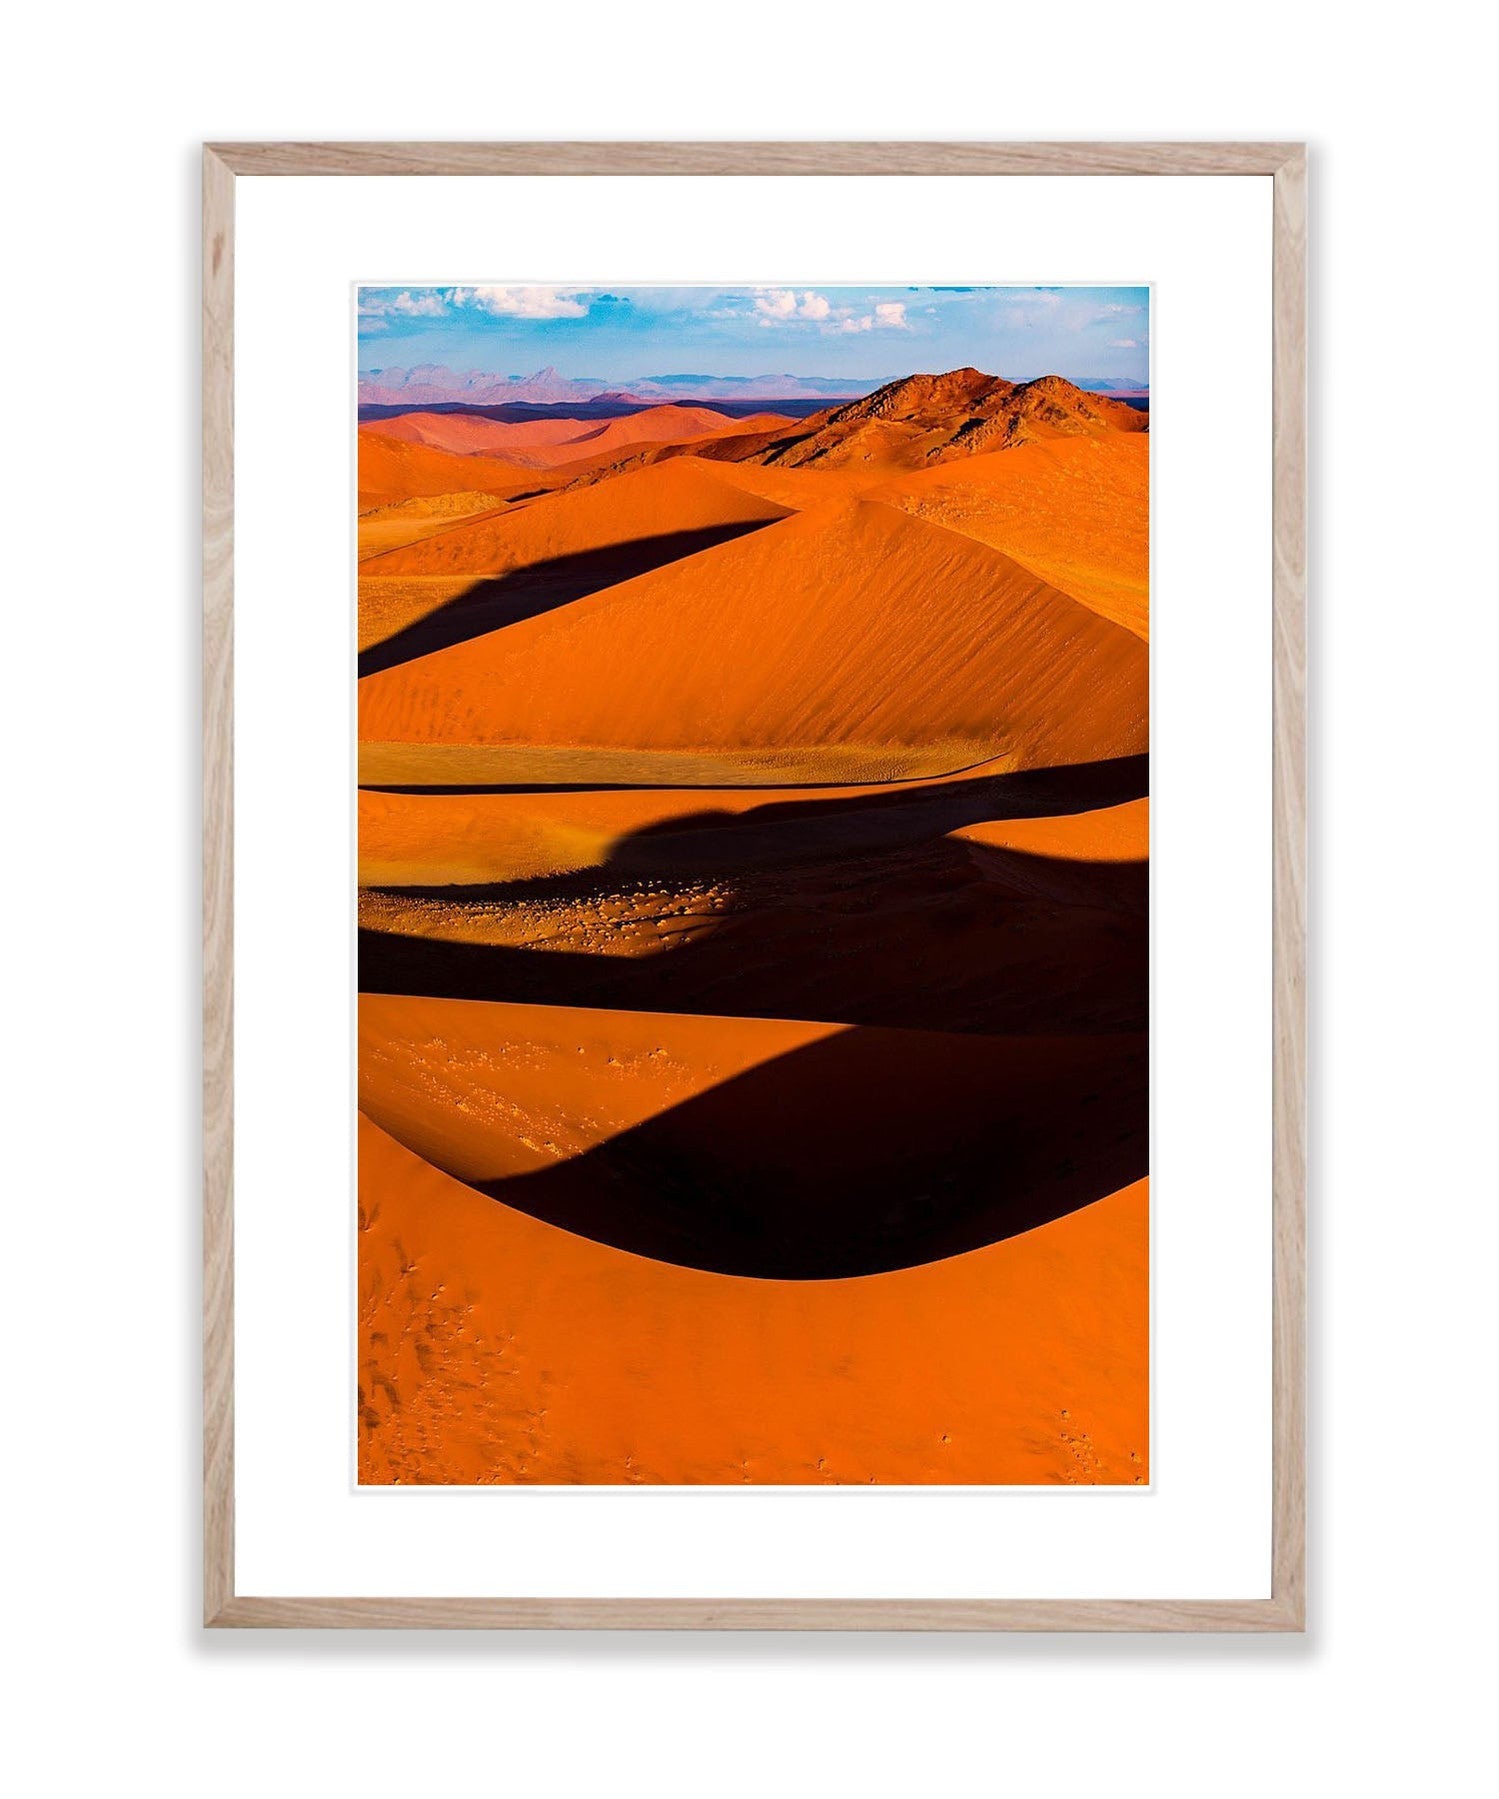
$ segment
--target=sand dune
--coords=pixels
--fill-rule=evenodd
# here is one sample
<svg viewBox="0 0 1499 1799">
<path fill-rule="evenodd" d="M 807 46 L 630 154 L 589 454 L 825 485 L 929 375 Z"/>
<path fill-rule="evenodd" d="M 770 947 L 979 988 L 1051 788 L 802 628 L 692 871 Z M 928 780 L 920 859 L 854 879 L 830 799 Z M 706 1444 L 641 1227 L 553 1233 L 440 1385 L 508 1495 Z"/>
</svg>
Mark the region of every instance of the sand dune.
<svg viewBox="0 0 1499 1799">
<path fill-rule="evenodd" d="M 881 1276 L 815 1283 L 730 1278 L 647 1260 L 548 1226 L 452 1180 L 364 1119 L 359 1122 L 360 1480 L 367 1483 L 904 1482 L 1091 1484 L 1148 1480 L 1148 1195 L 1143 1181 L 1019 1237 L 948 1260 Z"/>
<path fill-rule="evenodd" d="M 364 887 L 439 887 L 524 881 L 607 866 L 650 874 L 764 866 L 886 849 L 955 833 L 996 848 L 1104 861 L 1146 858 L 1148 802 L 1142 799 L 1103 809 L 1098 802 L 1145 779 L 1128 761 L 1115 769 L 1004 774 L 989 763 L 953 776 L 903 782 L 804 788 L 672 788 L 457 794 L 361 791 L 358 804 L 359 878 Z M 1050 816 L 1065 805 L 1069 816 Z"/>
<path fill-rule="evenodd" d="M 1037 857 L 1103 863 L 1148 861 L 1149 849 L 1149 799 L 1143 797 L 1114 806 L 1060 817 L 1020 817 L 979 822 L 957 827 L 952 834 L 957 839 Z"/>
<path fill-rule="evenodd" d="M 663 405 L 624 415 L 584 429 L 568 442 L 569 456 L 556 458 L 559 462 L 613 455 L 636 445 L 674 443 L 785 427 L 790 422 L 777 414 L 763 414 L 740 420 L 704 407 Z"/>
<path fill-rule="evenodd" d="M 605 420 L 553 417 L 511 422 L 460 413 L 413 412 L 366 423 L 360 429 L 375 436 L 424 445 L 462 455 L 481 455 L 509 462 L 519 469 L 548 470 L 575 463 L 616 461 L 638 446 L 691 442 L 702 439 L 784 429 L 791 421 L 770 412 L 743 421 L 705 407 L 662 405 Z"/>
<path fill-rule="evenodd" d="M 716 480 L 698 465 L 682 463 L 629 475 L 602 487 L 542 498 L 522 509 L 458 523 L 406 547 L 361 563 L 359 585 L 361 673 L 375 672 L 571 602 L 591 592 L 745 534 L 785 515 L 785 508 Z"/>
<path fill-rule="evenodd" d="M 711 460 L 702 457 L 700 444 L 672 450 L 673 456 L 689 456 L 705 462 L 716 479 L 773 501 L 791 511 L 804 511 L 839 499 L 851 500 L 887 486 L 902 473 L 884 465 L 860 465 L 849 468 L 786 468 L 754 462 Z"/>
<path fill-rule="evenodd" d="M 614 1014 L 391 998 L 361 1002 L 360 1106 L 369 1118 L 442 1170 L 535 1217 L 650 1258 L 755 1278 L 825 1279 L 888 1271 L 950 1256 L 1018 1234 L 1107 1195 L 1146 1172 L 1144 1039 L 1129 1034 L 1019 1038 L 794 1025 L 782 1020 L 623 1018 Z"/>
<path fill-rule="evenodd" d="M 421 541 L 475 516 L 492 514 L 502 509 L 504 503 L 492 495 L 480 493 L 455 493 L 378 506 L 360 515 L 358 523 L 358 552 L 360 561 Z"/>
<path fill-rule="evenodd" d="M 461 1180 L 485 1181 L 539 1169 L 595 1148 L 661 1112 L 759 1064 L 835 1033 L 838 1025 L 776 1020 L 735 1020 L 367 995 L 359 999 L 360 1109 L 402 1143 Z"/>
<path fill-rule="evenodd" d="M 1008 554 L 1061 591 L 1147 640 L 1149 633 L 1149 442 L 1143 435 L 1116 435 L 1027 443 L 1021 448 L 909 474 L 869 487 L 869 496 L 970 536 Z"/>
<path fill-rule="evenodd" d="M 673 816 L 677 796 L 595 794 L 535 796 L 366 796 L 366 816 L 378 819 L 368 850 L 407 884 L 363 887 L 360 897 L 362 990 L 645 1011 L 809 1019 L 969 1033 L 1140 1032 L 1148 1024 L 1148 864 L 1143 860 L 1146 808 L 1127 796 L 1144 793 L 1145 758 L 1075 770 L 941 783 L 857 799 L 791 796 L 726 794 L 724 806 Z M 525 859 L 589 862 L 576 873 L 526 873 Z M 604 848 L 602 828 L 632 815 L 638 828 Z M 504 872 L 508 845 L 522 867 L 508 880 L 465 880 Z M 485 821 L 506 818 L 492 842 Z"/>
<path fill-rule="evenodd" d="M 632 473 L 606 484 L 548 496 L 508 515 L 463 525 L 436 540 L 382 557 L 362 570 L 362 578 L 459 575 L 471 577 L 493 577 L 593 550 L 727 525 L 764 523 L 784 517 L 788 509 L 721 480 L 701 463 L 684 459 Z"/>
<path fill-rule="evenodd" d="M 553 461 L 537 478 L 549 491 L 560 492 L 613 479 L 663 461 L 697 455 L 705 446 L 733 441 L 748 435 L 764 435 L 771 420 L 776 431 L 784 428 L 788 421 L 771 414 L 763 414 L 740 420 L 729 420 L 708 434 L 700 432 L 666 438 L 637 439 L 629 437 L 598 450 L 584 440 L 566 446 L 566 460 Z"/>
<path fill-rule="evenodd" d="M 483 455 L 524 464 L 527 452 L 542 451 L 552 446 L 569 443 L 589 428 L 576 418 L 548 417 L 512 422 L 468 414 L 413 411 L 362 424 L 361 432 L 402 441 L 424 444 L 459 455 Z"/>
<path fill-rule="evenodd" d="M 1146 747 L 1148 657 L 1137 639 L 1057 592 L 999 552 L 881 504 L 860 502 L 801 515 L 545 615 L 362 680 L 359 736 L 372 742 L 523 743 L 674 749 L 790 749 L 812 745 L 953 745 L 953 766 L 998 756 L 1015 768 L 1129 756 Z M 447 534 L 384 560 L 425 558 L 451 544 Z M 692 467 L 684 462 L 644 471 L 639 481 Z M 649 671 L 649 679 L 620 680 L 625 665 Z"/>
<path fill-rule="evenodd" d="M 536 485 L 535 474 L 510 462 L 487 456 L 459 454 L 424 443 L 403 441 L 361 426 L 358 433 L 358 502 L 361 512 L 389 502 L 461 492 L 479 491 L 506 499 Z"/>
</svg>

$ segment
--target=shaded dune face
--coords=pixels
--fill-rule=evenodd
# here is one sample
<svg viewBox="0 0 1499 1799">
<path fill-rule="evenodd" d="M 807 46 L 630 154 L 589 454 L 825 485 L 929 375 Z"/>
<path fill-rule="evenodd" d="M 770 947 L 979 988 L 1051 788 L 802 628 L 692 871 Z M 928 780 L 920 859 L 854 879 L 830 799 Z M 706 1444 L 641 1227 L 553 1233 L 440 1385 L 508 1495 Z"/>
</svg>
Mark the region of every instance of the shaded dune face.
<svg viewBox="0 0 1499 1799">
<path fill-rule="evenodd" d="M 947 739 L 1022 768 L 1139 754 L 1147 747 L 1147 653 L 1138 639 L 1077 604 L 999 552 L 880 504 L 857 502 L 804 514 L 553 612 L 360 681 L 360 737 L 381 742 L 580 744 L 645 748 L 772 749 L 790 745 L 921 744 Z"/>
<path fill-rule="evenodd" d="M 892 849 L 966 831 L 970 841 L 1104 862 L 1144 860 L 1148 852 L 1148 757 L 1130 757 L 1115 762 L 1005 774 L 988 764 L 952 777 L 834 787 L 642 788 L 478 792 L 362 791 L 359 797 L 360 884 L 367 888 L 443 889 L 488 884 L 502 888 L 599 867 L 644 878 L 710 874 Z M 1042 821 L 1045 829 L 1022 833 L 1019 821 Z"/>
<path fill-rule="evenodd" d="M 1127 1185 L 1145 1173 L 1146 1046 L 1137 1036 L 998 1039 L 851 1029 L 819 1036 L 727 1077 L 547 1168 L 515 1173 L 510 1108 L 494 1105 L 494 1067 L 516 1048 L 511 1021 L 470 1005 L 426 1009 L 430 1033 L 400 1041 L 401 1001 L 388 1001 L 367 1020 L 372 1045 L 362 1049 L 361 1107 L 400 1141 L 415 1140 L 433 1164 L 522 1212 L 633 1253 L 716 1272 L 774 1279 L 828 1279 L 873 1274 L 940 1259 L 1032 1229 Z M 677 1020 L 654 1020 L 663 1055 Z"/>
<path fill-rule="evenodd" d="M 825 797 L 765 798 L 739 812 L 690 813 L 623 834 L 607 848 L 581 828 L 586 809 L 614 796 L 561 796 L 536 853 L 554 863 L 570 853 L 597 866 L 515 880 L 368 886 L 361 897 L 360 980 L 365 991 L 756 1017 L 791 1017 L 964 1032 L 1143 1031 L 1148 1005 L 1148 877 L 1143 806 L 1123 825 L 1115 815 L 1146 788 L 1148 761 L 1126 762 Z M 373 806 L 414 810 L 427 847 L 406 838 L 407 873 L 419 872 L 423 856 L 452 855 L 457 829 L 437 822 L 444 810 L 503 808 L 508 796 L 484 801 L 371 795 Z M 1005 820 L 1033 823 L 1007 844 Z M 480 844 L 500 847 L 481 825 Z"/>
</svg>

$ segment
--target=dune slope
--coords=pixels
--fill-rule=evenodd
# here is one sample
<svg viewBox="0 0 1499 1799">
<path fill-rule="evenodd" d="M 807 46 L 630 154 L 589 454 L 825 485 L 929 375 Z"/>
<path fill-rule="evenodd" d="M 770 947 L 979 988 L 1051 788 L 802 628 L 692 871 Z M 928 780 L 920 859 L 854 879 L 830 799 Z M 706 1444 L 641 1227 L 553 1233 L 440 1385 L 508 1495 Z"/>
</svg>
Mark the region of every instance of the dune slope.
<svg viewBox="0 0 1499 1799">
<path fill-rule="evenodd" d="M 570 744 L 645 749 L 786 751 L 799 745 L 954 745 L 953 766 L 997 757 L 1016 768 L 1128 756 L 1146 748 L 1148 661 L 1143 644 L 988 547 L 875 502 L 813 510 L 548 614 L 369 677 L 360 682 L 360 739 L 377 742 Z M 413 560 L 441 552 L 449 534 L 389 557 Z M 635 479 L 661 475 L 685 463 L 650 469 Z M 620 679 L 625 666 L 642 671 L 636 680 Z"/>
<path fill-rule="evenodd" d="M 869 496 L 998 548 L 1071 597 L 1147 640 L 1149 633 L 1149 442 L 1146 436 L 1118 434 L 1028 442 L 1017 449 L 908 474 L 868 489 Z"/>
<path fill-rule="evenodd" d="M 543 497 L 517 510 L 463 522 L 361 563 L 359 584 L 361 673 L 372 673 L 464 641 L 745 534 L 785 516 L 786 508 L 714 478 L 702 466 L 686 462 L 645 469 L 602 486 Z"/>
<path fill-rule="evenodd" d="M 536 1009 L 382 997 L 361 1005 L 361 1107 L 375 1122 L 446 1172 L 531 1215 L 656 1260 L 759 1278 L 826 1279 L 881 1272 L 943 1258 L 1023 1232 L 1105 1196 L 1146 1173 L 1144 1040 L 1132 1035 L 1005 1038 L 719 1020 L 657 1016 L 647 1021 L 565 1011 L 539 1021 Z M 641 1061 L 700 1067 L 698 1089 L 676 1092 L 638 1069 Z"/>
<path fill-rule="evenodd" d="M 359 1474 L 362 1483 L 947 1483 L 1128 1484 L 1148 1481 L 1148 1195 L 1143 1181 L 1022 1236 L 959 1257 L 882 1276 L 816 1283 L 739 1279 L 653 1262 L 548 1226 L 452 1180 L 361 1117 L 359 1129 Z"/>
<path fill-rule="evenodd" d="M 461 492 L 481 492 L 505 499 L 537 485 L 533 472 L 492 456 L 459 454 L 422 442 L 407 441 L 374 432 L 366 425 L 358 431 L 358 500 L 361 511 L 389 503 Z"/>
</svg>

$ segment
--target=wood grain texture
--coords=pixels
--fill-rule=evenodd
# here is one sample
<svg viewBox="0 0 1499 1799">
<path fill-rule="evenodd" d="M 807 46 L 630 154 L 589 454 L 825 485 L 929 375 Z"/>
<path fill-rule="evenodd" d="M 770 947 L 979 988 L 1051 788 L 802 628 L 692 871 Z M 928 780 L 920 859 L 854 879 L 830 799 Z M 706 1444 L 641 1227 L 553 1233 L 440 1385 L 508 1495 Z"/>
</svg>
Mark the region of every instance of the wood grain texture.
<svg viewBox="0 0 1499 1799">
<path fill-rule="evenodd" d="M 204 597 L 202 687 L 203 761 L 203 1247 L 204 1613 L 209 1622 L 223 1615 L 233 1593 L 233 1064 L 232 624 L 233 620 L 233 272 L 234 176 L 221 159 L 205 151 L 202 178 L 203 246 L 202 290 L 203 568 Z"/>
<path fill-rule="evenodd" d="M 877 176 L 900 175 L 1273 175 L 1300 147 L 1285 143 L 1187 143 L 761 142 L 223 143 L 208 147 L 237 175 L 296 176 L 696 175 L 700 176 L 807 175 Z"/>
<path fill-rule="evenodd" d="M 677 1629 L 871 1631 L 1151 1632 L 1284 1633 L 1302 1630 L 1301 1618 L 1276 1601 L 1117 1601 L 857 1599 L 517 1599 L 466 1597 L 405 1598 L 235 1598 L 209 1624 L 215 1628 L 504 1629 Z"/>
<path fill-rule="evenodd" d="M 1306 1254 L 1306 616 L 1307 170 L 1305 149 L 1298 149 L 1273 177 L 1273 574 L 1272 725 L 1273 952 L 1273 1358 L 1272 1591 L 1304 1628 L 1306 1533 L 1306 1377 L 1305 1368 Z"/>
<path fill-rule="evenodd" d="M 1305 1628 L 1305 956 L 1306 956 L 1305 577 L 1306 576 L 1306 191 L 1305 147 L 1296 144 L 225 144 L 205 148 L 203 173 L 203 500 L 204 500 L 204 1619 L 212 1628 L 487 1628 L 910 1631 L 1297 1632 Z M 1274 177 L 1273 857 L 1274 856 L 1273 1133 L 1273 1385 L 1272 1592 L 1269 1599 L 1227 1601 L 247 1597 L 234 1592 L 232 1126 L 232 841 L 233 182 L 238 175 L 1257 175 Z"/>
</svg>

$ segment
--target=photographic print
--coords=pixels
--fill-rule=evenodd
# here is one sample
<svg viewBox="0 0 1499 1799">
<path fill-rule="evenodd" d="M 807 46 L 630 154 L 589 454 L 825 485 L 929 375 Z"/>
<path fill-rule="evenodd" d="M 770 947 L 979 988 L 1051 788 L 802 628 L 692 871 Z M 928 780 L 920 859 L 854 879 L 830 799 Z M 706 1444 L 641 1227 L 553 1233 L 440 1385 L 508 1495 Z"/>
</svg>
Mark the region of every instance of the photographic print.
<svg viewBox="0 0 1499 1799">
<path fill-rule="evenodd" d="M 358 355 L 358 1478 L 362 1485 L 1146 1485 L 1149 1469 L 1149 290 L 1135 286 L 545 288 L 454 283 L 359 288 Z"/>
</svg>

